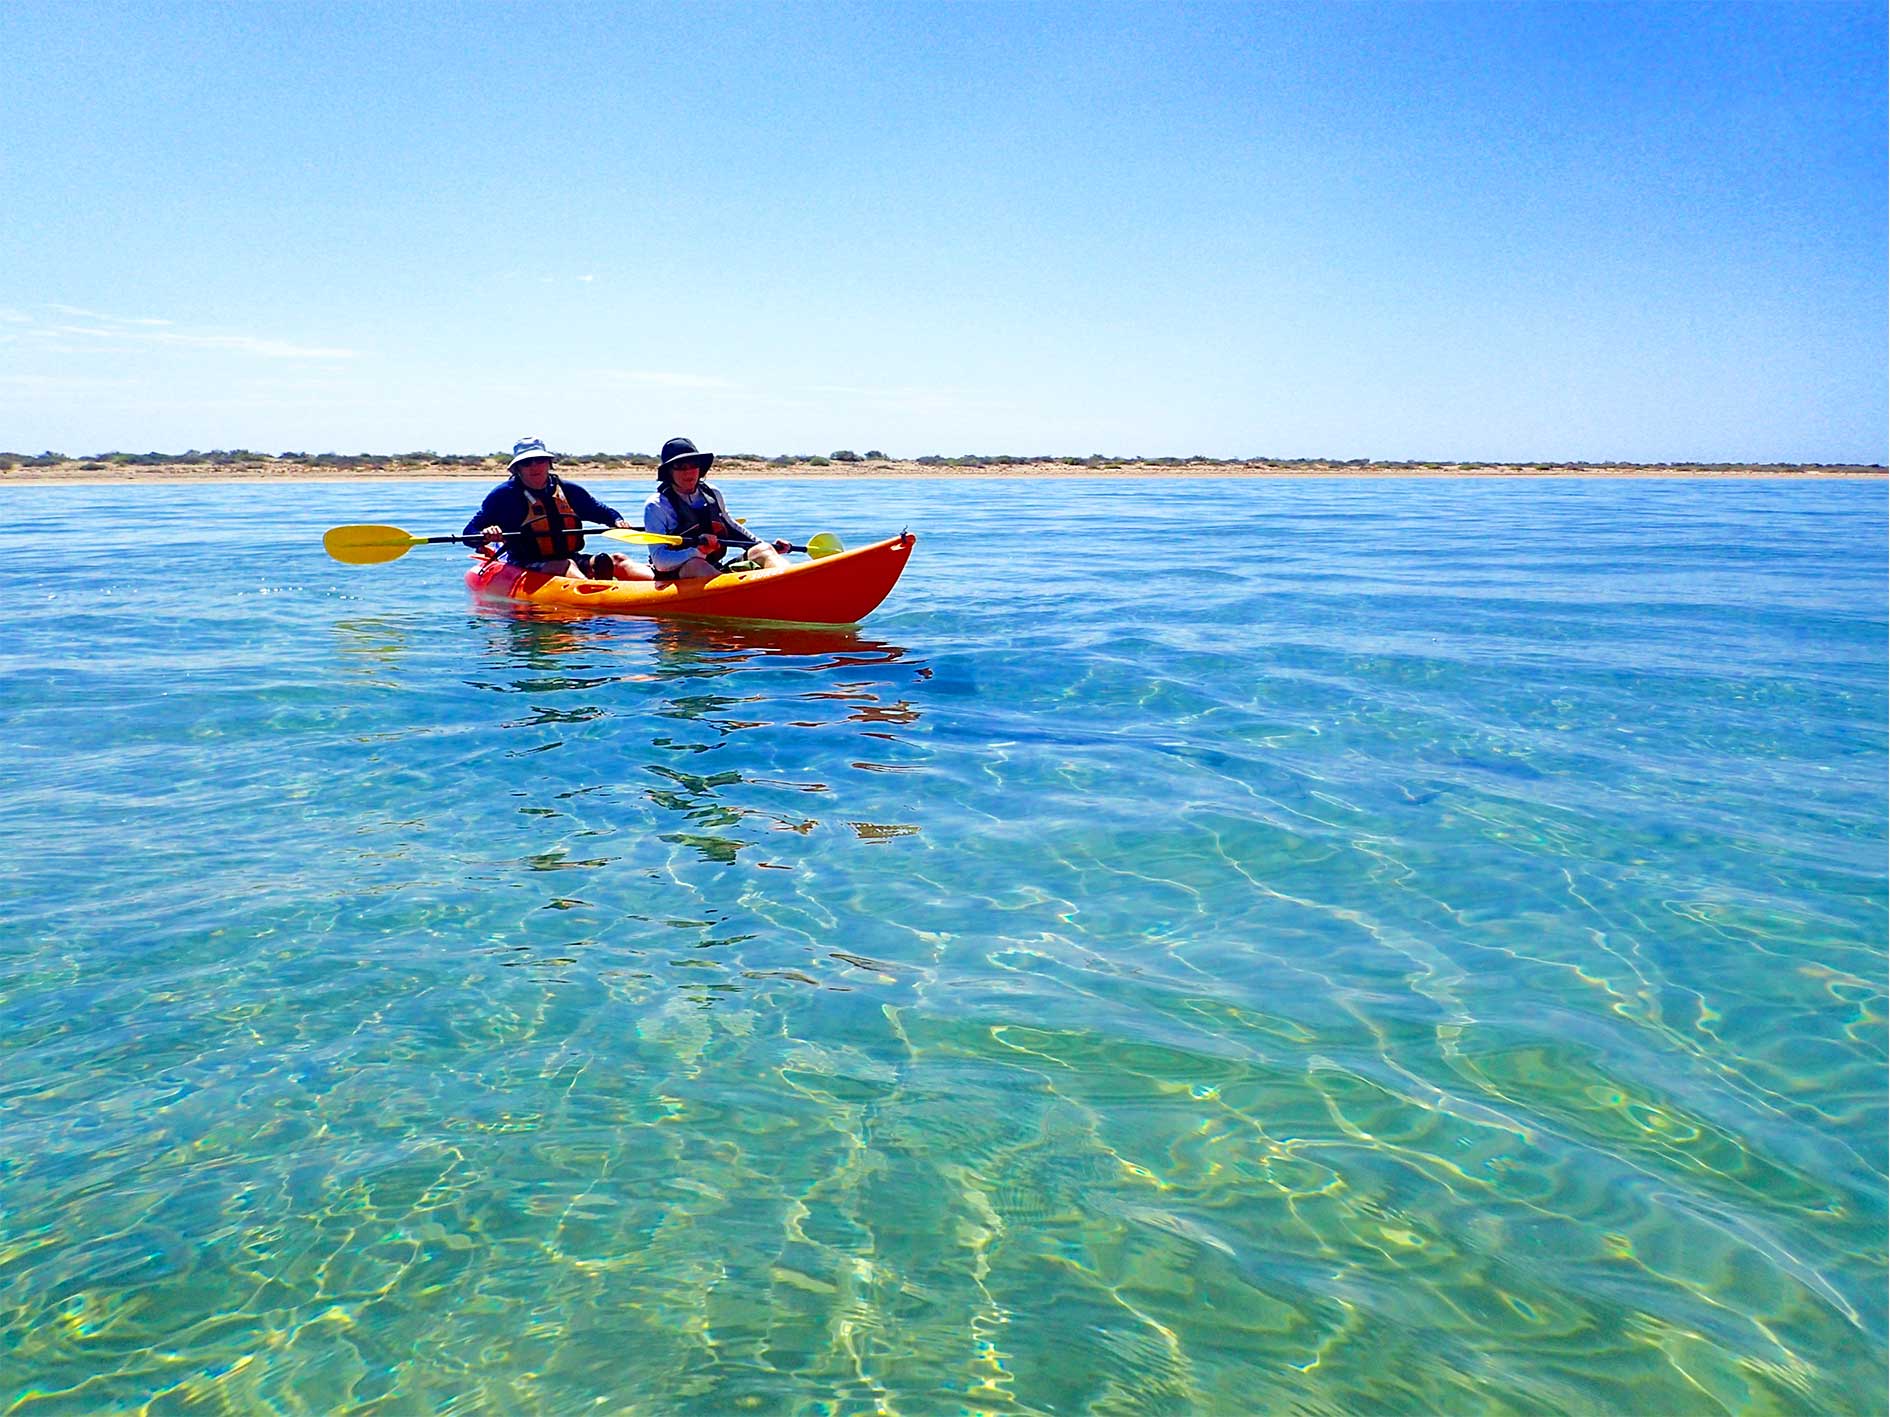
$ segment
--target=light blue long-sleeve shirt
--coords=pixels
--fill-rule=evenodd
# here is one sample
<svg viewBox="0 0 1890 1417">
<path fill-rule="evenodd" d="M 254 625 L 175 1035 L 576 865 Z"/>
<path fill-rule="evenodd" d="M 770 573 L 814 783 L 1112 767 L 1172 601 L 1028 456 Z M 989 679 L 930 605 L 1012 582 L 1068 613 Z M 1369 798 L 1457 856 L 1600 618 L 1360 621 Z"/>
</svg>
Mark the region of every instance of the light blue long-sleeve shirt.
<svg viewBox="0 0 1890 1417">
<path fill-rule="evenodd" d="M 643 527 L 646 532 L 665 535 L 680 534 L 681 525 L 675 509 L 660 489 L 646 500 L 643 515 Z M 694 548 L 653 545 L 649 551 L 650 564 L 660 574 L 672 574 L 696 554 Z M 756 539 L 753 533 L 736 525 L 730 517 L 731 530 L 720 539 L 736 549 L 753 544 Z M 716 502 L 699 487 L 697 491 L 688 501 L 690 506 L 706 512 L 716 510 Z"/>
</svg>

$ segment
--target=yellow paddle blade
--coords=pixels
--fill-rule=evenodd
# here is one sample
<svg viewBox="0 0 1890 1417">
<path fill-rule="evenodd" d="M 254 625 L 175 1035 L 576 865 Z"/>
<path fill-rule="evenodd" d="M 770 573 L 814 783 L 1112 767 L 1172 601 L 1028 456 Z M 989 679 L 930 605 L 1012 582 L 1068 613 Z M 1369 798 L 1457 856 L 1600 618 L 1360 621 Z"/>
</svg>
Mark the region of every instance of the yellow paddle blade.
<svg viewBox="0 0 1890 1417">
<path fill-rule="evenodd" d="M 329 555 L 339 562 L 354 565 L 379 564 L 397 559 L 423 540 L 398 527 L 388 525 L 363 524 L 334 527 L 324 535 L 323 544 Z"/>
<path fill-rule="evenodd" d="M 838 554 L 845 549 L 840 539 L 835 534 L 825 532 L 817 534 L 810 538 L 807 544 L 807 552 L 810 558 L 817 560 Z"/>
<path fill-rule="evenodd" d="M 617 528 L 604 531 L 602 535 L 611 539 L 638 544 L 652 544 L 672 546 L 679 546 L 683 544 L 681 537 L 628 529 Z"/>
</svg>

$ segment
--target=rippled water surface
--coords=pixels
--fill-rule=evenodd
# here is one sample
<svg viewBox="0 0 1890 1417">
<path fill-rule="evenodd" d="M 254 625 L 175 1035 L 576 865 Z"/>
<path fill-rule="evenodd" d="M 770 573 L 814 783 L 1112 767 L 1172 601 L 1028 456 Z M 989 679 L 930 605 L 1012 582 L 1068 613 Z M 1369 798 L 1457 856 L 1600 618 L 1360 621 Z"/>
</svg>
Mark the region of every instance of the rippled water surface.
<svg viewBox="0 0 1890 1417">
<path fill-rule="evenodd" d="M 641 1413 L 1881 1413 L 1885 1389 L 1886 510 L 1882 484 L 1779 482 L 740 482 L 732 500 L 767 531 L 920 536 L 905 582 L 857 633 L 512 616 L 469 601 L 453 547 L 362 570 L 327 561 L 319 532 L 351 520 L 456 530 L 480 484 L 5 490 L 0 857 L 0 1412 Z"/>
</svg>

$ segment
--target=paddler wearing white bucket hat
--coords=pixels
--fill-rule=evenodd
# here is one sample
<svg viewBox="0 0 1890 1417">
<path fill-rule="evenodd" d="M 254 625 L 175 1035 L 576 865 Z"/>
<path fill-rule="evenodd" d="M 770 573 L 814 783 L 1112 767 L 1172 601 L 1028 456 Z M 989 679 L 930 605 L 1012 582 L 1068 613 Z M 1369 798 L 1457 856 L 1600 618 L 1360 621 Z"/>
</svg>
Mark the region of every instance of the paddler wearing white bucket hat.
<svg viewBox="0 0 1890 1417">
<path fill-rule="evenodd" d="M 514 444 L 506 481 L 493 489 L 465 527 L 464 536 L 501 545 L 504 558 L 545 574 L 602 580 L 653 580 L 656 574 L 627 555 L 606 552 L 583 554 L 584 537 L 576 530 L 586 522 L 631 529 L 632 523 L 579 485 L 559 478 L 552 469 L 557 458 L 539 438 L 524 438 Z"/>
</svg>

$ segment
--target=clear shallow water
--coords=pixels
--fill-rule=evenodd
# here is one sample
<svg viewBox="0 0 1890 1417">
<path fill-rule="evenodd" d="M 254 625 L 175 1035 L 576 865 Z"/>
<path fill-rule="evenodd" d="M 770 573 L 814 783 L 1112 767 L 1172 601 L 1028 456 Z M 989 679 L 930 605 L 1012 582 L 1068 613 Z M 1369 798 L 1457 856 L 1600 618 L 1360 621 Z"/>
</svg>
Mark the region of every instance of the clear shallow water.
<svg viewBox="0 0 1890 1417">
<path fill-rule="evenodd" d="M 767 530 L 922 537 L 903 585 L 858 634 L 515 617 L 470 603 L 449 547 L 369 570 L 329 563 L 318 534 L 341 521 L 456 529 L 480 485 L 17 489 L 4 495 L 0 720 L 8 750 L 0 828 L 0 1412 L 1200 1412 L 1881 1412 L 1885 1387 L 1886 495 L 1873 484 L 1573 482 L 746 482 L 734 500 Z M 1119 559 L 1015 574 L 1082 534 Z M 188 580 L 169 551 L 201 540 Z"/>
</svg>

